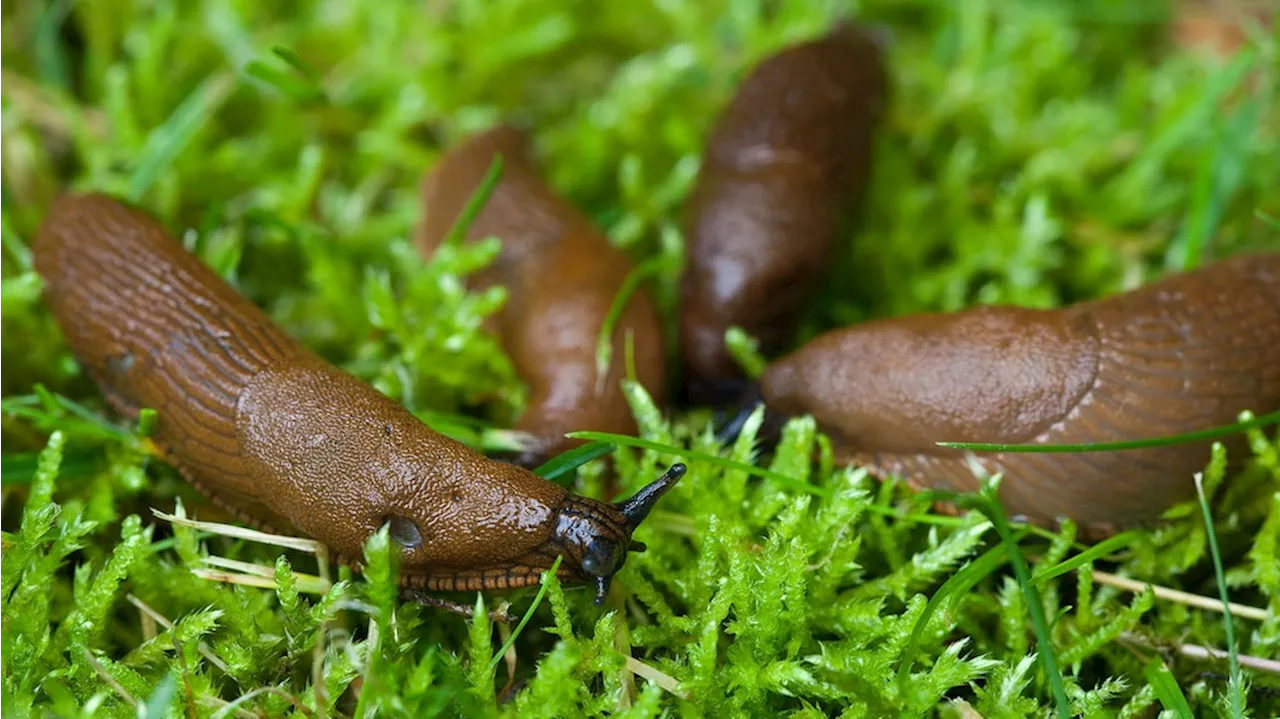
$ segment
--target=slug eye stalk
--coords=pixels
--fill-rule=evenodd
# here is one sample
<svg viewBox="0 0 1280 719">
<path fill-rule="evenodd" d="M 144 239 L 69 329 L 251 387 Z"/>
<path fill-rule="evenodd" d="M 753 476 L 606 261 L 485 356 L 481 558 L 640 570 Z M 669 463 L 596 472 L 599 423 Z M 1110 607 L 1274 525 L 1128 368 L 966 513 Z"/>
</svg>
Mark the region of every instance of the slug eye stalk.
<svg viewBox="0 0 1280 719">
<path fill-rule="evenodd" d="M 645 519 L 658 500 L 668 491 L 685 475 L 687 468 L 683 463 L 673 464 L 666 473 L 656 480 L 643 488 L 630 498 L 614 504 L 615 508 L 627 518 L 633 529 Z M 632 551 L 644 551 L 642 543 L 641 549 Z"/>
<path fill-rule="evenodd" d="M 673 465 L 658 479 L 639 490 L 629 499 L 615 503 L 614 507 L 627 521 L 627 551 L 642 552 L 648 549 L 643 543 L 631 541 L 629 536 L 648 515 L 659 499 L 683 477 L 687 470 L 686 465 L 679 463 Z M 608 537 L 598 537 L 591 540 L 582 562 L 583 573 L 595 577 L 596 591 L 595 605 L 600 605 L 604 603 L 612 578 L 625 562 L 626 551 L 620 551 L 620 545 Z"/>
</svg>

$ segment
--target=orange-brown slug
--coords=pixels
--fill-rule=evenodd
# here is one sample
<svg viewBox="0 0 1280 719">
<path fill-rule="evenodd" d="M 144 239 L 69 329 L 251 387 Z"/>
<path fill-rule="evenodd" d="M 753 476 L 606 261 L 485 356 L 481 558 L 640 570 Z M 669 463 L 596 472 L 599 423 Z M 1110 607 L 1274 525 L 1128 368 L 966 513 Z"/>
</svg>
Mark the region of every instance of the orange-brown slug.
<svg viewBox="0 0 1280 719">
<path fill-rule="evenodd" d="M 1110 442 L 1168 436 L 1232 423 L 1243 409 L 1260 414 L 1280 409 L 1280 252 L 1239 256 L 1118 295 L 1051 311 L 989 305 L 953 314 L 923 314 L 869 322 L 822 335 L 771 365 L 760 380 L 760 393 L 768 408 L 790 415 L 811 414 L 833 439 L 839 459 L 905 478 L 916 488 L 976 489 L 979 484 L 961 451 L 934 446 L 939 441 L 1051 444 Z M 1070 517 L 1088 534 L 1106 534 L 1120 527 L 1149 523 L 1174 503 L 1195 497 L 1193 474 L 1206 466 L 1211 445 L 1206 442 L 1134 450 L 1072 453 L 994 453 L 975 455 L 987 472 L 1004 474 L 999 496 L 1009 512 L 1043 524 Z"/>
<path fill-rule="evenodd" d="M 860 203 L 870 170 L 873 132 L 886 106 L 887 78 L 877 41 L 866 31 L 845 22 L 822 38 L 788 48 L 764 60 L 746 77 L 711 133 L 703 163 L 686 209 L 686 270 L 682 280 L 680 334 L 686 376 L 684 392 L 694 404 L 720 403 L 737 395 L 745 381 L 724 343 L 725 331 L 736 324 L 759 339 L 763 353 L 775 353 L 791 338 L 798 315 L 812 298 L 835 255 L 836 237 Z"/>
<path fill-rule="evenodd" d="M 401 584 L 413 590 L 496 590 L 536 584 L 558 554 L 565 558 L 558 573 L 569 581 L 594 581 L 599 602 L 629 552 L 643 549 L 630 536 L 655 502 L 685 471 L 681 464 L 625 502 L 609 504 L 570 493 L 520 467 L 487 458 L 425 426 L 400 405 L 327 362 L 291 338 L 143 213 L 100 195 L 68 195 L 55 200 L 33 246 L 36 266 L 44 279 L 47 301 L 71 348 L 113 408 L 129 417 L 153 407 L 160 417 L 151 440 L 194 487 L 247 523 L 280 531 L 289 527 L 323 542 L 346 563 L 359 563 L 367 538 L 385 525 L 402 550 Z"/>
<path fill-rule="evenodd" d="M 637 426 L 619 383 L 625 373 L 625 344 L 628 333 L 632 338 L 637 379 L 657 402 L 665 399 L 666 369 L 662 330 L 654 304 L 643 288 L 634 291 L 614 327 L 612 361 L 606 376 L 600 377 L 595 363 L 598 338 L 617 293 L 634 267 L 628 257 L 613 246 L 582 214 L 553 192 L 539 177 L 528 156 L 528 135 L 510 126 L 500 126 L 476 136 L 451 149 L 422 181 L 424 216 L 415 238 L 422 253 L 429 258 L 449 234 L 471 195 L 476 191 L 496 156 L 502 156 L 502 174 L 491 195 L 466 232 L 468 242 L 496 235 L 503 243 L 499 258 L 474 279 L 475 287 L 503 286 L 508 299 L 491 325 L 530 391 L 527 407 L 515 426 L 536 438 L 518 461 L 531 466 L 581 443 L 564 437 L 567 432 L 583 430 L 633 434 Z"/>
</svg>

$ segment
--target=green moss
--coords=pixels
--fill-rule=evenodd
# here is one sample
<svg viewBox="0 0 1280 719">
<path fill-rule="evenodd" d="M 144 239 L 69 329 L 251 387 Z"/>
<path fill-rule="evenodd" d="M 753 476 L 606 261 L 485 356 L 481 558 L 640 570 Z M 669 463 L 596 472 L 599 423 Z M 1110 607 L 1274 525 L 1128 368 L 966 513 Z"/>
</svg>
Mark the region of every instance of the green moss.
<svg viewBox="0 0 1280 719">
<path fill-rule="evenodd" d="M 834 0 L 614 3 L 561 0 L 282 4 L 255 2 L 97 0 L 4 5 L 2 321 L 4 481 L 3 712 L 117 716 L 229 716 L 245 710 L 273 716 L 596 715 L 958 716 L 961 700 L 985 717 L 1043 716 L 1059 706 L 1041 658 L 1055 658 L 1069 714 L 1140 717 L 1155 705 L 1200 716 L 1236 716 L 1226 662 L 1203 663 L 1178 654 L 1177 643 L 1227 648 L 1222 615 L 1104 584 L 1094 568 L 1214 597 L 1213 547 L 1194 507 L 1168 527 L 1128 534 L 1079 560 L 1072 528 L 1055 537 L 1015 526 L 1004 543 L 984 516 L 941 517 L 900 485 L 831 466 L 830 445 L 808 418 L 792 421 L 772 457 L 755 451 L 759 418 L 725 451 L 711 439 L 705 413 L 665 415 L 635 383 L 626 385 L 643 441 L 614 441 L 620 485 L 634 489 L 682 456 L 690 471 L 637 533 L 651 551 L 630 558 L 602 612 L 585 589 L 552 583 L 515 643 L 521 691 L 506 705 L 494 698 L 508 680 L 492 624 L 396 601 L 394 554 L 383 532 L 370 539 L 366 572 L 329 574 L 312 556 L 155 520 L 149 507 L 218 517 L 173 471 L 146 457 L 140 431 L 115 425 L 42 305 L 28 247 L 51 198 L 62 188 L 95 189 L 137 199 L 287 330 L 438 427 L 480 448 L 508 448 L 519 440 L 503 430 L 524 406 L 525 389 L 482 324 L 504 301 L 503 292 L 468 293 L 464 279 L 494 259 L 496 243 L 451 246 L 424 263 L 409 243 L 422 175 L 446 146 L 501 117 L 532 123 L 546 176 L 639 262 L 665 316 L 672 318 L 681 258 L 680 216 L 709 126 L 742 75 L 762 55 L 821 31 L 851 6 Z M 1278 245 L 1280 149 L 1275 99 L 1277 26 L 1257 29 L 1251 51 L 1217 64 L 1168 45 L 1165 2 L 1121 13 L 1100 2 L 868 0 L 856 14 L 892 29 L 893 101 L 864 218 L 804 322 L 803 335 L 869 317 L 1000 301 L 1047 307 L 1101 295 L 1244 248 Z M 1265 619 L 1234 618 L 1240 655 L 1280 655 L 1280 441 L 1274 428 L 1250 430 L 1251 464 L 1228 471 L 1220 455 L 1206 472 L 1218 551 L 1232 601 L 1266 608 Z M 225 584 L 193 575 L 211 555 L 261 565 L 265 587 Z M 1243 711 L 1260 718 L 1280 711 L 1277 678 L 1243 668 Z M 594 495 L 607 485 L 601 461 L 555 478 Z M 735 336 L 737 353 L 760 369 L 750 337 Z M 537 590 L 507 595 L 522 615 Z"/>
</svg>

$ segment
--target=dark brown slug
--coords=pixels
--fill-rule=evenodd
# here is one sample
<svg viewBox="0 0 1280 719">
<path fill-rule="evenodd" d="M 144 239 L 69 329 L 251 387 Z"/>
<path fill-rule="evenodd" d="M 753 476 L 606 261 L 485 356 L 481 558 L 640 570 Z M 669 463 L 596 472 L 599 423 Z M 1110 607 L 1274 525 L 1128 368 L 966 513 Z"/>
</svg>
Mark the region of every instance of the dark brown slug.
<svg viewBox="0 0 1280 719">
<path fill-rule="evenodd" d="M 791 337 L 797 316 L 813 297 L 834 258 L 837 235 L 860 203 L 870 169 L 873 132 L 886 106 L 887 80 L 878 45 L 869 32 L 843 23 L 825 37 L 786 49 L 764 60 L 750 73 L 713 129 L 700 172 L 686 210 L 686 268 L 682 283 L 680 336 L 685 365 L 685 395 L 696 404 L 718 404 L 737 395 L 745 381 L 723 342 L 726 329 L 737 324 L 759 339 L 764 354 L 778 352 Z"/>
<path fill-rule="evenodd" d="M 833 440 L 840 460 L 864 465 L 878 474 L 898 474 L 918 488 L 976 489 L 978 484 L 961 451 L 935 447 L 937 441 L 1059 444 L 1124 441 L 1172 435 L 1233 423 L 1243 409 L 1261 414 L 1280 409 L 1280 253 L 1239 256 L 1122 294 L 1053 311 L 987 306 L 952 314 L 926 314 L 875 321 L 827 333 L 773 364 L 761 378 L 760 389 L 768 408 L 788 414 L 812 414 Z M 976 456 L 987 472 L 1005 475 L 999 493 L 1007 511 L 1046 525 L 1069 516 L 1089 535 L 1103 535 L 1122 527 L 1150 523 L 1172 504 L 1195 497 L 1193 475 L 1208 463 L 1209 442 L 1166 447 L 1090 453 L 991 453 Z"/>
<path fill-rule="evenodd" d="M 586 218 L 546 186 L 530 163 L 527 134 L 509 126 L 500 126 L 472 138 L 449 151 L 423 181 L 422 192 L 425 213 L 415 238 L 422 253 L 429 258 L 444 240 L 498 154 L 503 158 L 503 173 L 490 198 L 467 231 L 468 242 L 496 235 L 504 244 L 496 262 L 475 277 L 476 287 L 504 286 L 508 298 L 492 326 L 530 391 L 527 407 L 515 427 L 535 436 L 535 443 L 518 461 L 532 466 L 581 442 L 565 438 L 564 433 L 583 430 L 633 434 L 637 426 L 619 383 L 625 375 L 626 334 L 632 334 L 637 379 L 657 402 L 665 400 L 665 354 L 661 324 L 654 304 L 644 289 L 636 289 L 614 327 L 612 361 L 606 377 L 598 376 L 596 362 L 597 339 L 617 293 L 633 267 L 627 256 L 615 248 Z"/>
<path fill-rule="evenodd" d="M 70 195 L 55 200 L 33 247 L 36 267 L 44 279 L 47 300 L 72 350 L 115 410 L 132 417 L 143 407 L 157 410 L 160 419 L 151 440 L 194 487 L 249 524 L 279 531 L 291 527 L 324 543 L 346 563 L 359 563 L 367 538 L 386 524 L 402 551 L 401 583 L 409 589 L 452 591 L 496 590 L 536 584 L 558 554 L 565 557 L 558 574 L 568 581 L 594 581 L 599 602 L 629 552 L 644 548 L 630 536 L 660 496 L 684 474 L 681 464 L 625 502 L 612 505 L 570 493 L 520 467 L 487 458 L 428 428 L 400 405 L 322 359 L 291 338 L 143 213 L 100 195 Z"/>
</svg>

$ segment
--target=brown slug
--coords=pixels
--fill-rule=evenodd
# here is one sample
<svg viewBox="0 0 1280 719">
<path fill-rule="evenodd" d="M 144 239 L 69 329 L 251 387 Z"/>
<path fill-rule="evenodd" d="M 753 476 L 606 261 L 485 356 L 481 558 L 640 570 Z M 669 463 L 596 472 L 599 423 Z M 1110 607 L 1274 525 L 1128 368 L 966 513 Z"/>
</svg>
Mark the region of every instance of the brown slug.
<svg viewBox="0 0 1280 719">
<path fill-rule="evenodd" d="M 686 376 L 684 393 L 695 404 L 718 404 L 737 395 L 745 381 L 724 343 L 725 331 L 736 324 L 757 338 L 765 355 L 775 353 L 790 339 L 797 316 L 814 295 L 835 256 L 836 237 L 861 200 L 869 176 L 873 133 L 886 106 L 887 79 L 878 44 L 872 33 L 845 22 L 824 37 L 786 49 L 764 60 L 747 76 L 712 131 L 700 171 L 686 208 L 686 269 L 682 280 L 680 334 Z"/>
<path fill-rule="evenodd" d="M 643 289 L 636 289 L 614 327 L 612 361 L 606 377 L 597 376 L 596 355 L 598 337 L 617 293 L 633 267 L 628 257 L 613 246 L 587 219 L 545 185 L 530 162 L 527 135 L 514 127 L 500 126 L 473 137 L 448 152 L 422 182 L 424 214 L 415 239 L 422 253 L 429 258 L 444 240 L 498 154 L 503 158 L 502 174 L 489 199 L 467 230 L 468 242 L 496 235 L 504 243 L 499 258 L 474 278 L 476 287 L 504 286 L 508 299 L 489 328 L 497 334 L 530 392 L 527 407 L 515 428 L 532 434 L 536 442 L 517 460 L 531 466 L 582 442 L 563 437 L 568 432 L 584 430 L 631 434 L 637 430 L 633 415 L 619 384 L 625 373 L 625 344 L 628 333 L 632 336 L 637 379 L 657 402 L 665 400 L 665 353 L 659 317 L 651 298 Z"/>
<path fill-rule="evenodd" d="M 199 491 L 249 524 L 278 531 L 291 527 L 326 544 L 341 561 L 358 566 L 367 538 L 385 525 L 402 550 L 401 584 L 408 589 L 443 591 L 497 590 L 535 584 L 559 554 L 565 557 L 558 574 L 567 581 L 595 581 L 599 603 L 628 553 L 644 548 L 630 536 L 655 503 L 685 472 L 681 464 L 628 500 L 613 505 L 570 493 L 520 467 L 484 457 L 427 427 L 400 405 L 311 352 L 280 329 L 145 214 L 102 195 L 68 195 L 55 200 L 34 244 L 35 265 L 44 279 L 47 301 L 71 348 L 114 409 L 130 417 L 150 407 L 160 415 L 152 440 L 166 459 Z"/>
<path fill-rule="evenodd" d="M 917 488 L 977 489 L 978 483 L 961 451 L 934 446 L 939 441 L 1057 444 L 1125 441 L 1165 436 L 1231 424 L 1243 409 L 1260 414 L 1280 409 L 1280 252 L 1239 256 L 1111 297 L 1048 311 L 993 305 L 950 314 L 926 314 L 873 321 L 822 335 L 771 365 L 760 380 L 760 393 L 768 408 L 787 414 L 811 414 L 831 437 L 840 460 L 864 465 L 878 475 L 897 474 Z M 1004 474 L 999 496 L 1009 512 L 1046 525 L 1068 516 L 1088 535 L 1105 535 L 1121 527 L 1150 523 L 1171 505 L 1196 496 L 1192 478 L 1209 460 L 1209 442 L 1135 450 L 1073 453 L 996 453 L 976 455 L 987 472 Z"/>
</svg>

